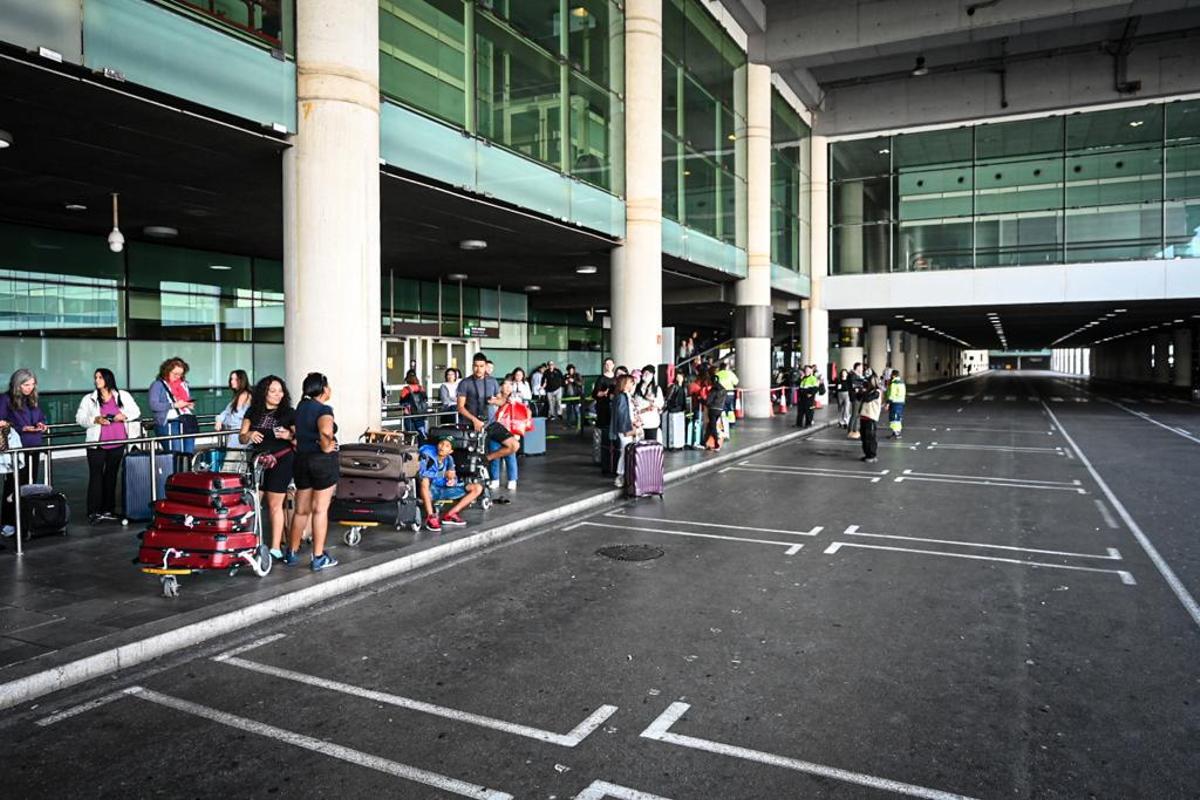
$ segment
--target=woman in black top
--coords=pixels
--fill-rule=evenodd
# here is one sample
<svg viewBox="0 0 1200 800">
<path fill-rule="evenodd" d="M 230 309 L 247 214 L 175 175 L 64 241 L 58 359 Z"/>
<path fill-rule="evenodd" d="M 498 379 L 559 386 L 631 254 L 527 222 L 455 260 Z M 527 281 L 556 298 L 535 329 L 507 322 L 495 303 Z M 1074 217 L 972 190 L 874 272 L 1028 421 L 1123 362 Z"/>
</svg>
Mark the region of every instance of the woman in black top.
<svg viewBox="0 0 1200 800">
<path fill-rule="evenodd" d="M 317 571 L 338 565 L 338 561 L 325 550 L 328 528 L 328 512 L 339 479 L 338 448 L 333 410 L 328 404 L 332 394 L 327 378 L 322 373 L 311 373 L 305 377 L 303 388 L 304 397 L 296 408 L 295 421 L 297 451 L 295 468 L 296 506 L 289 537 L 290 552 L 294 553 L 299 549 L 303 533 L 311 523 L 313 542 L 312 570 Z"/>
<path fill-rule="evenodd" d="M 271 375 L 259 381 L 255 387 L 250 407 L 242 423 L 239 440 L 242 444 L 251 446 L 256 456 L 269 455 L 275 463 L 264 472 L 260 487 L 270 525 L 270 544 L 272 557 L 288 565 L 296 563 L 298 559 L 292 551 L 281 551 L 285 521 L 284 504 L 288 487 L 292 480 L 294 465 L 294 452 L 293 447 L 295 415 L 286 385 L 279 376 Z"/>
</svg>

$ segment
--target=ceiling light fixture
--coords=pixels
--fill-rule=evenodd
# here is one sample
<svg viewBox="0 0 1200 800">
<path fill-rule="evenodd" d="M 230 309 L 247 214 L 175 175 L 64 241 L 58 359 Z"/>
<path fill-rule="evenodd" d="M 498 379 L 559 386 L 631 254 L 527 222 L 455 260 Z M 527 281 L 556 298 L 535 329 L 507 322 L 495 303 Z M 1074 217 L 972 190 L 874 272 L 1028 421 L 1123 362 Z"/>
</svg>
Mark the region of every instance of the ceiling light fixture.
<svg viewBox="0 0 1200 800">
<path fill-rule="evenodd" d="M 926 64 L 926 60 L 924 56 L 918 56 L 916 59 L 914 68 L 911 73 L 912 76 L 917 77 L 923 76 L 929 74 L 929 70 Z"/>
<path fill-rule="evenodd" d="M 226 265 L 210 265 L 210 270 L 221 271 L 231 271 L 233 267 Z"/>
<path fill-rule="evenodd" d="M 167 226 L 147 226 L 143 228 L 143 234 L 149 237 L 156 238 L 175 238 L 178 234 L 178 229 Z"/>
<path fill-rule="evenodd" d="M 576 6 L 571 9 L 571 15 L 580 18 L 585 18 L 590 15 L 586 7 L 580 6 Z"/>
<path fill-rule="evenodd" d="M 446 276 L 448 280 L 457 282 L 461 282 L 467 280 L 468 275 L 464 273 L 451 273 Z"/>
<path fill-rule="evenodd" d="M 473 239 L 465 239 L 459 242 L 460 249 L 467 251 L 477 251 L 486 249 L 488 244 L 485 240 Z"/>
<path fill-rule="evenodd" d="M 878 151 L 879 156 L 880 155 L 889 155 L 891 150 L 887 148 L 883 148 Z"/>
<path fill-rule="evenodd" d="M 0 129 L 0 149 L 6 149 L 12 146 L 14 142 L 12 135 L 6 131 Z"/>
<path fill-rule="evenodd" d="M 524 287 L 524 291 L 532 293 L 533 292 L 537 292 L 541 290 L 541 285 L 528 285 Z"/>
<path fill-rule="evenodd" d="M 113 227 L 107 239 L 107 241 L 110 251 L 114 253 L 119 253 L 123 251 L 125 243 L 125 239 L 119 228 L 119 193 L 112 193 L 112 205 Z"/>
<path fill-rule="evenodd" d="M 1144 125 L 1144 121 L 1140 120 L 1130 121 L 1129 126 L 1135 128 L 1140 127 Z"/>
<path fill-rule="evenodd" d="M 64 205 L 64 209 L 68 211 L 75 212 L 79 212 L 86 211 L 88 207 L 86 205 L 78 203 L 68 203 Z"/>
<path fill-rule="evenodd" d="M 585 275 L 596 274 L 598 270 L 597 266 L 589 265 L 583 265 L 576 268 L 576 273 L 578 274 Z"/>
</svg>

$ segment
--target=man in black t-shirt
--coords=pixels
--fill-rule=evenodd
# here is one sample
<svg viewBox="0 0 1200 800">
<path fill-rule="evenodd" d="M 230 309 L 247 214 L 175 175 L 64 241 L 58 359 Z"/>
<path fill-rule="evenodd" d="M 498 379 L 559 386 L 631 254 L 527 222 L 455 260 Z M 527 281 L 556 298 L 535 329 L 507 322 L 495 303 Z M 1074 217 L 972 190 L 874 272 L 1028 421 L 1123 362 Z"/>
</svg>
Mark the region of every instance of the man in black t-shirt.
<svg viewBox="0 0 1200 800">
<path fill-rule="evenodd" d="M 596 422 L 596 428 L 604 432 L 608 431 L 611 421 L 611 407 L 612 397 L 615 392 L 615 363 L 611 357 L 603 360 L 602 373 L 597 379 L 593 387 L 591 396 L 595 402 Z"/>
<path fill-rule="evenodd" d="M 487 374 L 488 361 L 483 353 L 478 353 L 472 359 L 472 375 L 460 381 L 457 392 L 457 406 L 459 419 L 470 423 L 477 432 L 486 432 L 488 439 L 500 445 L 499 449 L 488 453 L 486 457 L 489 462 L 516 453 L 519 447 L 519 438 L 494 421 L 494 407 L 500 405 L 500 387 L 496 379 Z"/>
</svg>

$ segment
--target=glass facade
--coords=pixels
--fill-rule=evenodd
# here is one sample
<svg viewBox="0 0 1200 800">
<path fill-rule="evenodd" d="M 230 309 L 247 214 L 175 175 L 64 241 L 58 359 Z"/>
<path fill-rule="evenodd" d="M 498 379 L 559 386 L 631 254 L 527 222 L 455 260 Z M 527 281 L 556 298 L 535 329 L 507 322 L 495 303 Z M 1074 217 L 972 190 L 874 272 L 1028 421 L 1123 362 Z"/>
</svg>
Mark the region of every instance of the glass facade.
<svg viewBox="0 0 1200 800">
<path fill-rule="evenodd" d="M 163 4 L 190 12 L 205 21 L 255 42 L 262 43 L 283 51 L 290 55 L 294 55 L 294 0 L 157 0 Z"/>
<path fill-rule="evenodd" d="M 698 0 L 663 0 L 663 216 L 736 246 L 745 248 L 745 227 L 739 218 L 744 215 L 745 181 L 745 159 L 744 155 L 746 56 Z"/>
<path fill-rule="evenodd" d="M 384 96 L 617 195 L 623 194 L 623 37 L 624 19 L 620 4 L 607 0 L 380 0 L 380 83 Z"/>
<path fill-rule="evenodd" d="M 771 101 L 771 138 L 772 142 L 771 163 L 771 259 L 773 263 L 806 275 L 810 275 L 811 203 L 811 130 L 777 91 L 773 89 Z"/>
<path fill-rule="evenodd" d="M 1200 257 L 1200 101 L 1168 103 L 834 143 L 830 145 L 830 274 Z"/>
</svg>

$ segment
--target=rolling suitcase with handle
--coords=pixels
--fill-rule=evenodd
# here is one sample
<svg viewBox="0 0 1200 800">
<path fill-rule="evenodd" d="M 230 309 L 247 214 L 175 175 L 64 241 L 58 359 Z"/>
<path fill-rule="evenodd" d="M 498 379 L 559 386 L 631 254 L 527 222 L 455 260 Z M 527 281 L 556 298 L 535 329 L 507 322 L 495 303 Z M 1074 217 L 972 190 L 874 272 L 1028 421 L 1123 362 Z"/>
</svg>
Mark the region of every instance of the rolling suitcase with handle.
<svg viewBox="0 0 1200 800">
<path fill-rule="evenodd" d="M 149 452 L 142 450 L 132 450 L 126 456 L 123 463 L 123 491 L 124 515 L 128 520 L 141 521 L 149 520 L 152 516 L 151 465 Z M 156 498 L 165 498 L 167 478 L 175 471 L 176 459 L 173 453 L 156 453 L 154 460 L 154 479 L 157 484 Z"/>
<path fill-rule="evenodd" d="M 154 502 L 154 526 L 166 530 L 202 531 L 208 533 L 224 533 L 254 531 L 255 507 L 248 502 L 215 509 L 210 506 L 206 506 L 183 503 L 169 498 Z"/>
<path fill-rule="evenodd" d="M 670 450 L 679 450 L 684 448 L 686 444 L 686 412 L 679 411 L 666 413 L 664 417 L 663 431 L 665 449 Z"/>
<path fill-rule="evenodd" d="M 193 505 L 215 509 L 221 509 L 243 504 L 250 486 L 245 476 L 239 473 L 203 472 L 176 472 L 166 478 L 166 498 L 185 505 Z"/>
<path fill-rule="evenodd" d="M 27 541 L 35 536 L 66 535 L 69 518 L 69 504 L 65 495 L 46 484 L 28 484 L 20 487 L 22 537 Z"/>
<path fill-rule="evenodd" d="M 627 497 L 642 497 L 652 495 L 662 496 L 664 487 L 664 446 L 656 441 L 645 440 L 629 444 L 625 450 L 625 493 Z"/>
</svg>

